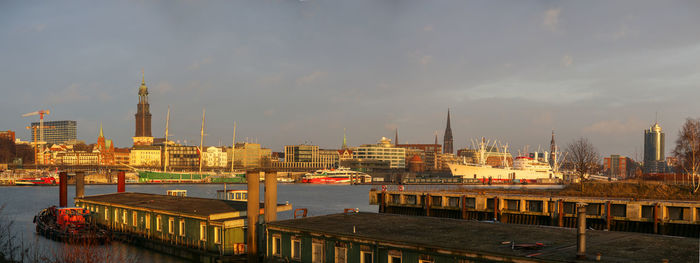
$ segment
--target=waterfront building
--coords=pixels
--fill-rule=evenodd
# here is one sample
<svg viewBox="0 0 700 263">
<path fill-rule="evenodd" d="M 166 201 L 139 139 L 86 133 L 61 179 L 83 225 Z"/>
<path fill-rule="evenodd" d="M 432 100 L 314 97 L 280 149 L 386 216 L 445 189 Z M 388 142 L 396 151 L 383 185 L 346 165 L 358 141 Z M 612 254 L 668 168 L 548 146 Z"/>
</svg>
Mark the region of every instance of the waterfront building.
<svg viewBox="0 0 700 263">
<path fill-rule="evenodd" d="M 470 220 L 358 212 L 326 215 L 279 221 L 267 223 L 266 228 L 266 262 L 338 262 L 429 263 L 433 262 L 452 263 L 479 262 L 552 262 L 575 261 L 578 241 L 573 230 L 563 228 L 500 224 Z M 604 261 L 629 262 L 650 261 L 692 262 L 697 261 L 697 239 L 643 234 L 586 230 L 588 258 L 592 259 L 601 255 Z M 629 253 L 643 246 L 644 252 Z M 674 253 L 669 253 L 669 247 L 674 247 Z"/>
<path fill-rule="evenodd" d="M 103 131 L 102 124 L 100 124 L 99 133 L 96 146 L 93 151 L 99 153 L 100 159 L 100 165 L 113 165 L 115 161 L 114 158 L 114 146 L 112 140 L 105 139 Z"/>
<path fill-rule="evenodd" d="M 74 152 L 69 152 L 61 153 L 57 154 L 56 163 L 63 165 L 68 165 L 72 166 L 81 165 L 86 165 L 95 166 L 100 164 L 100 155 L 94 152 L 72 151 Z"/>
<path fill-rule="evenodd" d="M 413 149 L 422 151 L 422 156 L 420 156 L 424 162 L 424 166 L 426 170 L 437 170 L 437 157 L 442 150 L 442 146 L 436 143 L 434 144 L 396 144 L 396 147 L 408 149 Z M 409 154 L 407 150 L 407 154 L 406 158 L 408 159 L 412 158 L 413 154 Z"/>
<path fill-rule="evenodd" d="M 167 160 L 169 161 L 168 165 L 169 169 L 191 169 L 198 168 L 200 160 L 200 155 L 198 150 L 196 146 L 168 146 L 167 151 L 168 156 Z"/>
<path fill-rule="evenodd" d="M 450 121 L 450 112 L 448 108 L 446 127 L 443 139 L 444 139 L 444 144 L 443 153 L 450 153 L 450 154 L 454 153 L 453 148 L 453 139 Z"/>
<path fill-rule="evenodd" d="M 413 157 L 409 159 L 409 172 L 416 173 L 420 173 L 424 171 L 424 163 L 422 159 L 421 159 L 419 155 L 413 155 Z"/>
<path fill-rule="evenodd" d="M 114 160 L 115 160 L 114 164 L 117 165 L 129 165 L 130 163 L 130 149 L 128 148 L 115 148 L 114 151 Z"/>
<path fill-rule="evenodd" d="M 227 148 L 227 167 L 230 167 L 232 158 L 235 158 L 234 162 L 235 167 L 244 169 L 257 168 L 264 166 L 263 164 L 267 162 L 272 159 L 271 155 L 272 155 L 271 149 L 266 148 L 262 148 L 260 144 L 256 143 L 250 143 L 247 142 L 243 143 L 236 143 L 235 149 Z"/>
<path fill-rule="evenodd" d="M 622 179 L 634 177 L 635 173 L 639 167 L 635 161 L 630 158 L 624 156 L 616 155 L 612 155 L 609 157 L 604 157 L 604 173 L 609 177 L 613 178 Z"/>
<path fill-rule="evenodd" d="M 450 170 L 448 164 L 453 163 L 458 163 L 462 161 L 462 160 L 453 154 L 451 153 L 440 153 L 437 158 L 437 162 L 438 170 L 443 171 L 448 171 Z"/>
<path fill-rule="evenodd" d="M 130 241 L 196 262 L 228 262 L 233 260 L 232 256 L 246 254 L 247 202 L 180 196 L 125 192 L 90 196 L 75 199 L 75 205 L 88 210 L 94 214 L 96 223 L 122 235 L 126 235 Z M 277 204 L 277 211 L 287 211 L 292 209 L 290 204 Z M 263 222 L 266 208 L 261 202 L 259 222 Z"/>
<path fill-rule="evenodd" d="M 206 148 L 206 152 L 203 153 L 204 164 L 208 167 L 227 167 L 227 153 L 225 152 L 220 148 L 211 146 L 211 147 Z"/>
<path fill-rule="evenodd" d="M 343 148 L 345 149 L 338 150 L 338 153 L 339 163 L 343 162 L 345 160 L 353 159 L 353 151 L 347 148 Z"/>
<path fill-rule="evenodd" d="M 665 142 L 665 135 L 662 131 L 662 128 L 656 123 L 649 128 L 650 129 L 644 131 L 644 158 L 643 171 L 645 174 L 656 173 L 665 173 L 667 169 L 666 170 L 665 154 L 664 150 Z"/>
<path fill-rule="evenodd" d="M 137 167 L 161 167 L 161 147 L 157 146 L 137 145 L 132 148 L 130 152 L 129 159 L 129 165 Z"/>
<path fill-rule="evenodd" d="M 139 102 L 137 105 L 137 111 L 135 115 L 135 136 L 133 137 L 133 141 L 134 145 L 153 145 L 153 139 L 151 132 L 151 119 L 150 106 L 148 100 L 148 91 L 147 87 L 145 83 L 145 73 L 142 79 L 141 87 L 140 85 L 138 94 L 139 98 Z"/>
<path fill-rule="evenodd" d="M 376 144 L 367 144 L 352 148 L 354 159 L 365 159 L 385 161 L 389 161 L 391 169 L 406 169 L 406 149 L 404 148 L 395 147 L 388 138 L 382 137 L 380 141 Z"/>
<path fill-rule="evenodd" d="M 59 144 L 66 143 L 72 140 L 77 140 L 77 122 L 70 120 L 63 120 L 61 121 L 44 121 L 44 141 L 49 144 Z M 34 142 L 36 136 L 36 141 L 39 141 L 40 133 L 39 129 L 40 123 L 38 122 L 32 122 L 31 124 L 32 130 L 36 129 L 36 132 L 31 132 L 31 142 Z"/>
<path fill-rule="evenodd" d="M 315 145 L 308 145 L 304 144 L 302 145 L 289 145 L 285 146 L 284 158 L 284 162 L 271 162 L 271 166 L 275 168 L 307 168 L 312 169 L 325 168 L 325 169 L 337 167 L 339 159 L 338 152 L 337 150 L 324 150 Z"/>
<path fill-rule="evenodd" d="M 3 138 L 9 140 L 14 143 L 16 138 L 15 137 L 15 132 L 11 130 L 6 130 L 8 131 L 0 131 L 0 138 Z"/>
</svg>

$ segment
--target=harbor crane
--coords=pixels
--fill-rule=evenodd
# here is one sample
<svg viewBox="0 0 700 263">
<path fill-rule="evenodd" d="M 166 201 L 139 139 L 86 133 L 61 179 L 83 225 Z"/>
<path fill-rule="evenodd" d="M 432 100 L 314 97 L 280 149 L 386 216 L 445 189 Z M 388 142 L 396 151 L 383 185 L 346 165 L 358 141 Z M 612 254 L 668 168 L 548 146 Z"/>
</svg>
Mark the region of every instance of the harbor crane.
<svg viewBox="0 0 700 263">
<path fill-rule="evenodd" d="M 33 112 L 24 114 L 23 113 L 22 117 L 27 117 L 39 115 L 40 119 L 39 126 L 39 142 L 44 143 L 44 126 L 43 122 L 44 118 L 44 115 L 49 115 L 51 111 L 47 110 L 41 110 Z M 43 152 L 43 143 L 41 147 L 41 152 Z M 39 160 L 35 159 L 35 163 L 39 162 L 37 161 Z M 35 137 L 35 142 L 36 140 L 36 135 Z"/>
</svg>

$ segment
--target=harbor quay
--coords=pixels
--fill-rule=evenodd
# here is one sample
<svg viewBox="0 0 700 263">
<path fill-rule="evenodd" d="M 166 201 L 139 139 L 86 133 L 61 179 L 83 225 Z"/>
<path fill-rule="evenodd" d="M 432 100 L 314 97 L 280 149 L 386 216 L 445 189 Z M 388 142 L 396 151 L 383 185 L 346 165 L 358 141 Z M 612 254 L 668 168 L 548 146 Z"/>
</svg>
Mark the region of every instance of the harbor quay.
<svg viewBox="0 0 700 263">
<path fill-rule="evenodd" d="M 388 191 L 372 189 L 369 192 L 369 204 L 379 206 L 378 213 L 439 217 L 470 220 L 494 220 L 503 223 L 555 226 L 572 228 L 577 226 L 577 203 L 586 204 L 587 227 L 599 230 L 638 232 L 699 238 L 700 234 L 700 201 L 652 200 L 628 198 L 586 197 L 505 193 L 482 191 Z"/>
<path fill-rule="evenodd" d="M 94 213 L 97 224 L 111 230 L 116 238 L 136 245 L 152 249 L 197 262 L 224 262 L 244 260 L 248 250 L 246 238 L 248 227 L 248 202 L 179 196 L 127 192 L 79 197 L 75 198 L 75 205 Z M 258 222 L 264 222 L 265 204 L 260 202 L 258 218 Z M 291 211 L 291 204 L 277 204 L 276 211 Z"/>
<path fill-rule="evenodd" d="M 445 218 L 401 215 L 382 213 L 351 212 L 273 222 L 266 224 L 267 256 L 270 262 L 375 262 L 379 263 L 412 262 L 430 263 L 445 262 L 465 263 L 470 262 L 591 262 L 595 261 L 612 262 L 698 262 L 698 240 L 694 238 L 665 236 L 638 233 L 585 230 L 583 237 L 575 229 L 546 226 L 507 224 Z M 583 252 L 579 243 L 582 237 L 584 241 Z"/>
</svg>

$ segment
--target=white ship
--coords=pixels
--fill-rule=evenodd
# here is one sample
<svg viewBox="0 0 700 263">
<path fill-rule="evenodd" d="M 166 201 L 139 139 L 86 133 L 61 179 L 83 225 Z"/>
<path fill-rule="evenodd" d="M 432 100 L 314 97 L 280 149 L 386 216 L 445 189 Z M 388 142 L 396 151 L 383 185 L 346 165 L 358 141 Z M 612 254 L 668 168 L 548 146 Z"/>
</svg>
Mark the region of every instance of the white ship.
<svg viewBox="0 0 700 263">
<path fill-rule="evenodd" d="M 535 183 L 539 181 L 556 181 L 562 179 L 562 174 L 558 172 L 549 165 L 546 151 L 543 156 L 543 161 L 539 158 L 541 153 L 534 152 L 534 158 L 527 156 L 522 156 L 516 157 L 513 161 L 513 168 L 509 167 L 505 155 L 502 166 L 495 167 L 486 164 L 486 146 L 487 144 L 483 138 L 479 146 L 480 163 L 476 164 L 467 162 L 448 164 L 453 176 L 468 179 L 478 179 L 484 182 L 513 181 Z M 503 147 L 505 154 L 507 151 L 507 146 Z"/>
</svg>

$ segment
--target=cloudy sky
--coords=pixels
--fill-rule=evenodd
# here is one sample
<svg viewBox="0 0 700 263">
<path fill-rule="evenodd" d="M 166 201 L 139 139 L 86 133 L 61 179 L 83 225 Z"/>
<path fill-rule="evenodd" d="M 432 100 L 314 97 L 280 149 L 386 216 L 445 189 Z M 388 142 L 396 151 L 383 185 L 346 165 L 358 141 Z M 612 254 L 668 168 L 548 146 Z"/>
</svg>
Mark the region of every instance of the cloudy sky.
<svg viewBox="0 0 700 263">
<path fill-rule="evenodd" d="M 51 109 L 48 120 L 78 120 L 78 138 L 89 143 L 96 141 L 99 123 L 103 121 L 105 134 L 120 147 L 130 147 L 142 68 L 149 88 L 154 136 L 163 136 L 167 106 L 171 107 L 171 134 L 179 141 L 198 145 L 202 108 L 207 109 L 207 145 L 230 144 L 234 121 L 238 123 L 237 140 L 257 141 L 277 151 L 285 144 L 314 143 L 326 148 L 338 148 L 346 127 L 350 145 L 372 143 L 382 136 L 392 137 L 397 126 L 401 143 L 431 143 L 437 131 L 441 141 L 447 108 L 451 109 L 455 147 L 465 147 L 471 139 L 483 136 L 509 142 L 512 148 L 547 146 L 553 128 L 561 145 L 579 137 L 588 137 L 603 154 L 641 155 L 643 130 L 653 123 L 656 113 L 671 145 L 685 117 L 700 117 L 700 1 L 313 1 L 4 1 L 0 2 L 0 129 L 17 130 L 20 138 L 29 139 L 29 132 L 23 128 L 34 118 L 23 118 L 19 115 L 40 109 Z"/>
</svg>

